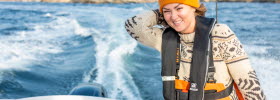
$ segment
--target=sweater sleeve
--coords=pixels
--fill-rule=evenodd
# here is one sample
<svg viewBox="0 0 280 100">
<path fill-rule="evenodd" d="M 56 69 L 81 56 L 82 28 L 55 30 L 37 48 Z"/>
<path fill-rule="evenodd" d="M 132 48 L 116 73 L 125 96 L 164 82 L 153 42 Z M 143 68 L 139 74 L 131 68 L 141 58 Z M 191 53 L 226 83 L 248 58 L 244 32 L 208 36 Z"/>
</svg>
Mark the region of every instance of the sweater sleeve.
<svg viewBox="0 0 280 100">
<path fill-rule="evenodd" d="M 144 13 L 137 15 L 126 20 L 125 25 L 125 27 L 127 31 L 130 35 L 133 38 L 141 43 L 145 45 L 156 49 L 159 51 L 161 51 L 162 36 L 163 30 L 160 28 L 155 27 L 155 25 L 160 24 L 159 18 L 159 14 L 156 10 L 154 11 L 148 11 Z"/>
<path fill-rule="evenodd" d="M 245 100 L 265 100 L 265 96 L 260 86 L 259 80 L 257 77 L 256 73 L 252 67 L 251 68 L 250 62 L 246 53 L 242 45 L 239 40 L 231 29 L 226 25 L 221 24 L 219 25 L 218 23 L 217 29 L 215 33 L 220 32 L 222 32 L 219 34 L 222 34 L 224 38 L 221 40 L 224 42 L 219 43 L 218 47 L 221 51 L 221 55 L 226 64 L 231 75 L 233 79 L 237 85 Z"/>
</svg>

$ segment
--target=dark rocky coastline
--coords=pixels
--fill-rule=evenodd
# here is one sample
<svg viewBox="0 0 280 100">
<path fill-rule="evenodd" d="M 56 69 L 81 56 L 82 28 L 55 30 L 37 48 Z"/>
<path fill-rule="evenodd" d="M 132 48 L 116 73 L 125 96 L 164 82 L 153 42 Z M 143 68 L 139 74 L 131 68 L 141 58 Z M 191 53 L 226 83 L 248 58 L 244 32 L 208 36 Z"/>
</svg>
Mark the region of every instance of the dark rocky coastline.
<svg viewBox="0 0 280 100">
<path fill-rule="evenodd" d="M 157 0 L 0 0 L 0 1 L 17 2 L 48 2 L 65 3 L 98 3 L 96 4 L 101 3 L 144 3 L 157 2 Z M 280 3 L 280 0 L 219 0 L 219 2 L 265 2 Z M 206 2 L 211 2 L 216 0 L 203 0 Z"/>
</svg>

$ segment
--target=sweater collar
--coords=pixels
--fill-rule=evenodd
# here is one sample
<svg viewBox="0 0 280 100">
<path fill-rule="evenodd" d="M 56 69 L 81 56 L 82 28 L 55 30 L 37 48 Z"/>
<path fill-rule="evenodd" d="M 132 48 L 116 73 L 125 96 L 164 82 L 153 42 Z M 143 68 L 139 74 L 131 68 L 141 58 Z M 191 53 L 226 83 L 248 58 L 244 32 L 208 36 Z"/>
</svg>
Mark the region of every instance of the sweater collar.
<svg viewBox="0 0 280 100">
<path fill-rule="evenodd" d="M 185 42 L 194 42 L 195 32 L 192 33 L 184 34 L 179 33 L 179 36 L 181 37 L 181 41 L 182 40 Z"/>
</svg>

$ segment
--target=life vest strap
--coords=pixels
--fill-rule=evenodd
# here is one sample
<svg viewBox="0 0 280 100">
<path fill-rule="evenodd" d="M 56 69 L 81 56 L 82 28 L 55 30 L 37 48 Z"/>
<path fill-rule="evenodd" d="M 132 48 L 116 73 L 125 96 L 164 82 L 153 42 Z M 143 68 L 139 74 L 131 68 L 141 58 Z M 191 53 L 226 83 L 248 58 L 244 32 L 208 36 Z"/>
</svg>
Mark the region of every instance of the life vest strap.
<svg viewBox="0 0 280 100">
<path fill-rule="evenodd" d="M 190 82 L 187 82 L 183 80 L 180 80 L 176 79 L 175 82 L 175 89 L 182 90 L 182 92 L 188 92 L 188 91 L 190 87 Z"/>
<path fill-rule="evenodd" d="M 225 84 L 219 83 L 206 83 L 206 85 L 204 89 L 205 91 L 214 90 L 217 92 L 211 93 L 206 93 L 204 96 L 205 100 L 229 100 L 231 99 L 227 96 L 229 96 L 233 90 L 233 83 L 235 82 L 232 82 L 226 89 L 224 85 Z M 187 93 L 190 87 L 190 82 L 184 81 L 185 80 L 180 80 L 176 79 L 175 82 L 175 88 L 179 90 L 182 90 L 182 92 Z"/>
<path fill-rule="evenodd" d="M 213 54 L 212 50 L 213 46 L 212 36 L 211 34 L 209 40 L 210 38 L 210 43 L 209 47 L 210 45 L 209 58 L 209 64 L 207 78 L 207 83 L 216 83 L 216 79 L 214 77 L 216 70 L 214 65 Z"/>
<path fill-rule="evenodd" d="M 216 99 L 221 100 L 230 100 L 229 96 L 233 90 L 233 83 L 235 82 L 232 82 L 227 88 L 219 92 L 212 93 L 208 93 L 204 95 L 205 100 L 218 100 Z"/>
</svg>

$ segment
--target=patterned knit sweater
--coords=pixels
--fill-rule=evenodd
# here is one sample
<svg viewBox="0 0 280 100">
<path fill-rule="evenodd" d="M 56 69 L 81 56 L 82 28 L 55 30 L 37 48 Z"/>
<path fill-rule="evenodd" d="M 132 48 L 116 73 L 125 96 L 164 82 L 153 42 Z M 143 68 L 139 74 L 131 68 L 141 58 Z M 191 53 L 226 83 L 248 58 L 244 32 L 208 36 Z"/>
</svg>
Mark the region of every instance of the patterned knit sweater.
<svg viewBox="0 0 280 100">
<path fill-rule="evenodd" d="M 217 83 L 223 83 L 227 88 L 231 84 L 232 80 L 234 80 L 243 96 L 247 100 L 265 100 L 265 96 L 260 86 L 260 84 L 255 72 L 252 68 L 249 61 L 247 54 L 245 52 L 243 47 L 238 39 L 234 33 L 227 25 L 223 24 L 216 24 L 212 30 L 211 34 L 212 34 L 213 47 L 212 47 L 214 62 L 216 73 L 215 72 L 214 77 Z M 161 19 L 158 15 L 160 14 L 155 11 L 149 11 L 144 13 L 140 14 L 128 19 L 125 23 L 125 27 L 128 33 L 135 39 L 141 43 L 147 46 L 154 48 L 160 52 L 161 52 L 162 40 L 162 34 L 164 30 L 154 26 L 163 23 Z M 180 68 L 178 74 L 180 80 L 189 81 L 191 58 L 192 60 L 192 52 L 194 41 L 195 32 L 188 34 L 182 34 L 178 33 L 181 39 L 181 57 Z M 234 90 L 230 95 L 231 100 L 239 100 Z"/>
</svg>

